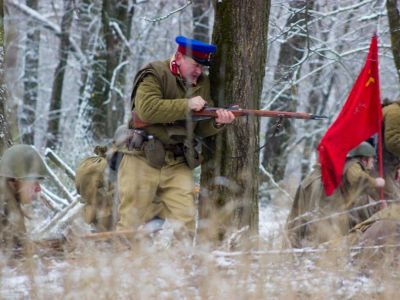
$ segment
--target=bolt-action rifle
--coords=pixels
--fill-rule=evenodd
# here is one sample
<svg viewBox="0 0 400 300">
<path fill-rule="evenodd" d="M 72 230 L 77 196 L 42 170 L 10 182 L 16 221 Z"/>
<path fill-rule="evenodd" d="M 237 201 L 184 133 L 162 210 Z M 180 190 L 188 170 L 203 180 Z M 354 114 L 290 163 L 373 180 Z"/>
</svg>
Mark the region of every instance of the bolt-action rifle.
<svg viewBox="0 0 400 300">
<path fill-rule="evenodd" d="M 282 119 L 285 118 L 290 118 L 310 120 L 319 120 L 326 119 L 328 116 L 312 114 L 300 112 L 292 112 L 280 111 L 264 110 L 244 109 L 234 106 L 236 107 L 226 108 L 230 111 L 236 116 L 234 117 L 247 116 L 270 117 L 274 117 Z M 215 107 L 206 107 L 199 111 L 192 111 L 191 114 L 194 121 L 213 118 L 217 117 L 216 111 L 221 108 Z M 151 125 L 147 123 L 140 120 L 135 112 L 132 112 L 132 117 L 133 127 L 137 129 L 141 129 Z"/>
</svg>

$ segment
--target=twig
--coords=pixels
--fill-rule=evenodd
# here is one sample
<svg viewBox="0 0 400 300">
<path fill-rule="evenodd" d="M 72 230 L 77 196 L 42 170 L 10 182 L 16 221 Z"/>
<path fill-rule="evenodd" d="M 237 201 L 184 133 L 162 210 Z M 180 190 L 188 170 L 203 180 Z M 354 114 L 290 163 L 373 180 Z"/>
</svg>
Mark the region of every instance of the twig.
<svg viewBox="0 0 400 300">
<path fill-rule="evenodd" d="M 41 201 L 54 212 L 59 212 L 61 210 L 52 198 L 50 197 L 45 193 L 41 193 L 40 198 Z M 43 190 L 43 187 L 42 188 Z"/>
<path fill-rule="evenodd" d="M 19 1 L 12 0 L 8 0 L 7 3 L 13 6 L 19 10 L 26 15 L 31 17 L 40 23 L 42 23 L 44 28 L 46 28 L 50 30 L 56 34 L 56 36 L 61 37 L 62 35 L 61 28 L 55 24 L 51 22 L 41 15 L 36 11 L 23 4 L 19 3 L 17 2 Z M 74 54 L 77 58 L 79 62 L 80 61 L 84 63 L 82 64 L 86 64 L 86 58 L 83 54 L 80 48 L 75 41 L 75 40 L 70 37 L 69 36 L 69 41 Z"/>
<path fill-rule="evenodd" d="M 213 251 L 214 256 L 219 257 L 239 257 L 245 255 L 255 255 L 253 256 L 262 255 L 270 255 L 293 254 L 310 254 L 332 252 L 353 251 L 357 251 L 370 249 L 379 250 L 377 249 L 396 248 L 400 248 L 400 244 L 385 244 L 387 245 L 365 246 L 342 247 L 330 248 L 313 248 L 309 247 L 305 248 L 298 248 L 279 250 L 254 251 L 239 251 L 233 252 L 217 251 Z"/>
<path fill-rule="evenodd" d="M 183 6 L 171 12 L 164 16 L 159 17 L 151 19 L 146 17 L 143 17 L 142 19 L 149 22 L 153 22 L 155 23 L 160 21 L 166 19 L 172 15 L 183 10 L 187 7 L 192 4 L 192 1 L 190 0 Z"/>
<path fill-rule="evenodd" d="M 52 171 L 53 170 L 46 165 L 48 164 L 45 164 L 47 169 L 48 173 L 55 183 L 62 191 L 67 197 L 70 203 L 74 201 L 75 198 L 62 183 L 55 173 Z"/>
<path fill-rule="evenodd" d="M 272 184 L 278 188 L 284 195 L 292 201 L 293 201 L 293 199 L 287 191 L 281 187 L 279 185 L 274 179 L 272 175 L 272 174 L 269 173 L 262 164 L 260 164 L 260 168 L 263 173 L 268 177 Z"/>
<path fill-rule="evenodd" d="M 49 198 L 54 202 L 55 202 L 63 207 L 68 206 L 69 204 L 69 202 L 63 198 L 60 197 L 56 195 L 48 189 L 46 187 L 42 186 L 42 191 L 44 195 L 48 198 Z"/>
<path fill-rule="evenodd" d="M 49 148 L 46 148 L 45 151 L 45 156 L 49 158 L 52 161 L 59 167 L 63 170 L 64 170 L 67 175 L 70 179 L 74 181 L 75 179 L 75 172 L 58 156 L 54 151 Z"/>
<path fill-rule="evenodd" d="M 64 208 L 64 209 L 54 216 L 52 220 L 48 223 L 40 227 L 31 234 L 35 237 L 34 239 L 38 240 L 42 239 L 44 235 L 48 232 L 65 216 L 66 216 L 68 212 L 78 205 L 79 205 L 78 209 L 79 209 L 84 206 L 80 202 L 80 198 L 78 197 L 68 206 Z"/>
</svg>

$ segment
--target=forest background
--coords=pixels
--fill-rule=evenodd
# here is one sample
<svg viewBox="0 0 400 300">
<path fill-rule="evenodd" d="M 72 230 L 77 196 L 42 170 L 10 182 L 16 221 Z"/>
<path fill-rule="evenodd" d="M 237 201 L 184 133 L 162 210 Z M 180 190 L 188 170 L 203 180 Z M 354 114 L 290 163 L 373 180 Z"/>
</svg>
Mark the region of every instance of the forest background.
<svg viewBox="0 0 400 300">
<path fill-rule="evenodd" d="M 225 238 L 222 227 L 239 229 L 218 247 L 208 248 L 206 243 L 182 249 L 178 247 L 133 249 L 125 243 L 113 245 L 78 239 L 66 244 L 64 252 L 58 256 L 40 253 L 9 266 L 0 258 L 0 297 L 6 299 L 92 298 L 107 299 L 290 299 L 359 298 L 394 299 L 398 294 L 399 268 L 389 259 L 375 268 L 354 266 L 354 252 L 350 249 L 282 249 L 283 228 L 295 189 L 317 161 L 316 148 L 323 134 L 339 112 L 365 61 L 372 35 L 378 35 L 381 98 L 393 100 L 399 98 L 400 42 L 399 1 L 393 0 L 280 0 L 173 0 L 0 0 L 0 153 L 12 143 L 31 143 L 44 155 L 52 173 L 41 192 L 50 205 L 45 214 L 31 220 L 32 236 L 41 237 L 78 213 L 82 206 L 73 183 L 73 171 L 81 159 L 92 154 L 95 145 L 110 143 L 114 130 L 129 119 L 132 81 L 139 68 L 150 61 L 170 58 L 176 49 L 175 36 L 183 35 L 218 44 L 218 50 L 210 70 L 213 98 L 218 106 L 238 104 L 242 107 L 315 113 L 329 116 L 325 121 L 283 120 L 282 130 L 274 134 L 276 119 L 239 118 L 217 138 L 206 141 L 212 152 L 203 149 L 207 159 L 196 173 L 200 186 L 199 219 L 215 216 L 218 238 Z M 254 236 L 247 234 L 247 228 L 259 233 L 254 239 L 239 239 Z"/>
<path fill-rule="evenodd" d="M 364 63 L 371 36 L 376 32 L 379 40 L 379 55 L 381 98 L 395 99 L 399 96 L 400 42 L 398 1 L 349 0 L 269 1 L 219 1 L 200 0 L 188 1 L 142 0 L 100 1 L 8 0 L 3 3 L 4 13 L 4 52 L 2 101 L 6 111 L 1 112 L 2 148 L 11 142 L 34 144 L 43 154 L 49 147 L 73 169 L 81 159 L 91 154 L 95 145 L 109 143 L 116 128 L 129 120 L 130 112 L 130 94 L 135 73 L 147 62 L 168 58 L 176 51 L 175 36 L 182 35 L 216 43 L 219 47 L 214 64 L 210 69 L 210 77 L 214 84 L 213 95 L 219 107 L 239 103 L 242 107 L 315 113 L 329 116 L 327 121 L 283 120 L 282 129 L 276 134 L 273 119 L 240 119 L 218 140 L 209 142 L 215 149 L 203 166 L 200 183 L 209 191 L 209 202 L 220 208 L 235 202 L 228 222 L 239 228 L 245 225 L 258 230 L 259 204 L 265 205 L 275 197 L 285 207 L 289 206 L 295 189 L 317 160 L 315 149 L 324 133 L 339 111 Z M 208 179 L 217 177 L 226 179 L 228 184 L 221 188 Z M 207 207 L 200 207 L 200 215 L 206 216 L 211 212 Z M 225 157 L 239 157 L 235 161 Z"/>
</svg>

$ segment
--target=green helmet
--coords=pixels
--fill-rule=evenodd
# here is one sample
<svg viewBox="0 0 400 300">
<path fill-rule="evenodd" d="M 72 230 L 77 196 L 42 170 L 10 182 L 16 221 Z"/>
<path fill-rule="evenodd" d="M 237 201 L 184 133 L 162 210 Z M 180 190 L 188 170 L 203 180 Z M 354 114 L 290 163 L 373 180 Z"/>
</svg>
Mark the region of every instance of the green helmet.
<svg viewBox="0 0 400 300">
<path fill-rule="evenodd" d="M 43 179 L 47 174 L 47 169 L 45 164 L 43 160 L 37 151 L 31 146 L 27 145 L 19 144 L 20 145 L 15 145 L 7 149 L 4 153 L 0 161 L 0 176 L 9 178 L 22 179 Z"/>
<path fill-rule="evenodd" d="M 367 157 L 374 157 L 375 155 L 375 150 L 373 146 L 369 143 L 367 142 L 363 142 L 349 152 L 347 156 L 349 158 L 362 156 Z"/>
</svg>

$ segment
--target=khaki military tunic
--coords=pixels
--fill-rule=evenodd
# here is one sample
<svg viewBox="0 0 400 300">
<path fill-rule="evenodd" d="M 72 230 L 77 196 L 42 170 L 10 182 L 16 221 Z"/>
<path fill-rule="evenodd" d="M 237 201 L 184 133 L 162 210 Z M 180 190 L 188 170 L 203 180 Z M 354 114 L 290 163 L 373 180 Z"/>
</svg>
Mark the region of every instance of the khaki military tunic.
<svg viewBox="0 0 400 300">
<path fill-rule="evenodd" d="M 398 168 L 400 168 L 400 102 L 395 102 L 383 108 L 384 123 L 383 130 L 384 141 L 383 146 L 383 162 L 385 181 L 385 199 L 395 200 L 399 200 L 400 196 L 400 184 L 398 180 L 396 180 L 396 173 Z"/>
<path fill-rule="evenodd" d="M 156 216 L 173 219 L 181 222 L 193 233 L 195 225 L 195 210 L 193 194 L 193 177 L 191 169 L 188 167 L 182 154 L 178 154 L 169 149 L 175 145 L 191 140 L 195 137 L 205 137 L 213 135 L 220 131 L 215 125 L 213 120 L 192 122 L 187 103 L 189 97 L 202 96 L 211 107 L 209 80 L 204 74 L 200 76 L 196 86 L 187 85 L 180 76 L 173 75 L 169 67 L 169 61 L 158 61 L 150 64 L 141 70 L 136 76 L 132 95 L 133 102 L 132 107 L 142 121 L 150 124 L 145 130 L 146 136 L 152 135 L 166 147 L 164 162 L 161 168 L 157 168 L 150 166 L 141 149 L 124 151 L 124 156 L 120 164 L 118 172 L 118 189 L 120 200 L 120 220 L 118 224 L 118 229 L 134 228 Z"/>
</svg>

